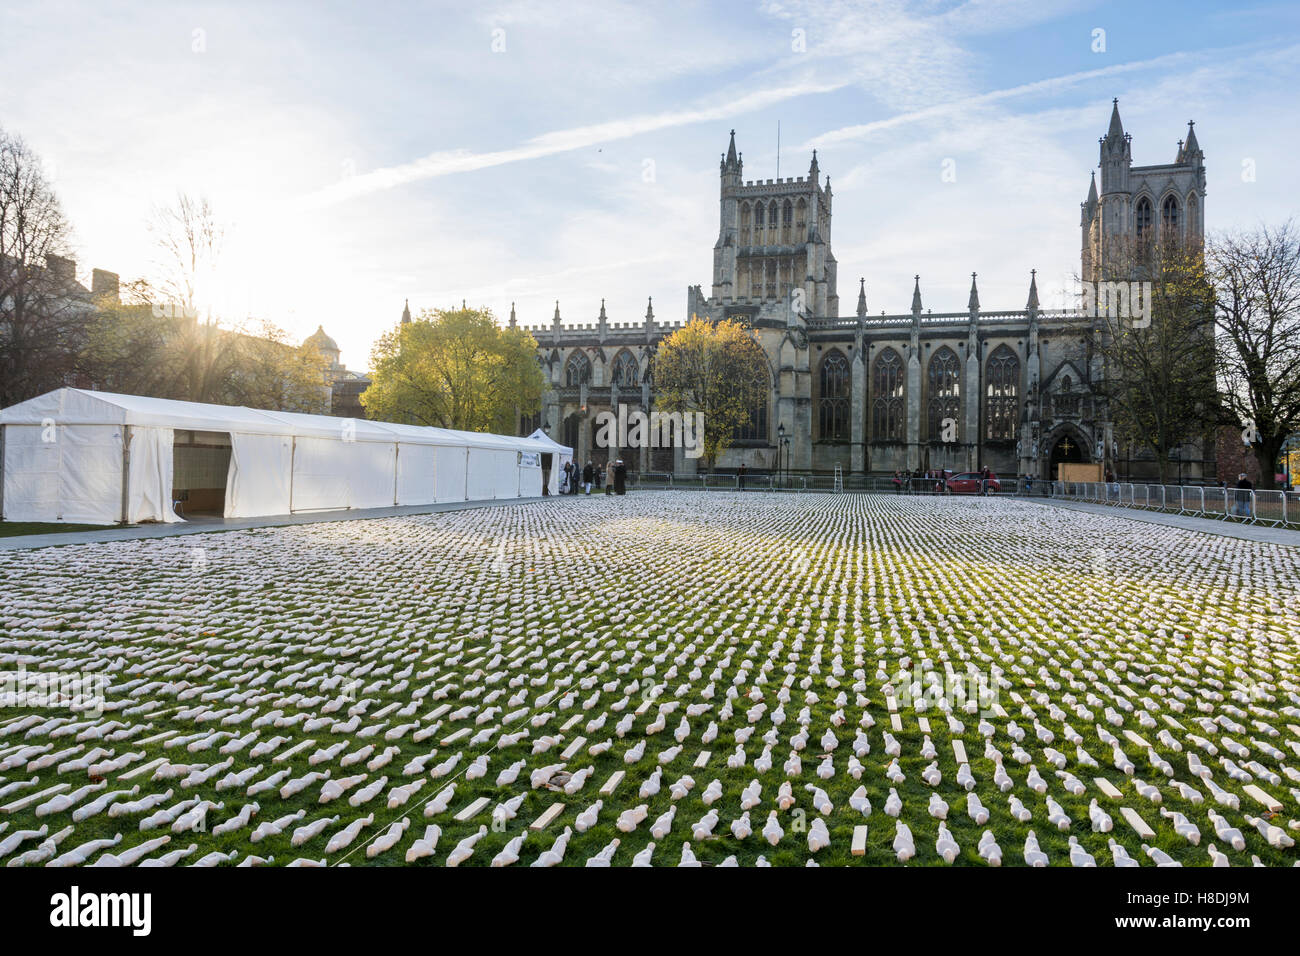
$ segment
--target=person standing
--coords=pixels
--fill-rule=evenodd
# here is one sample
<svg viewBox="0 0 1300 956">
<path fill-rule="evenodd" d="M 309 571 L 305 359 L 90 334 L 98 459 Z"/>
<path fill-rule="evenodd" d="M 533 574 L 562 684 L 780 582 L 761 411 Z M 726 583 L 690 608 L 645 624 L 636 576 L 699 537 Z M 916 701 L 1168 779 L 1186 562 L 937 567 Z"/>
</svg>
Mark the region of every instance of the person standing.
<svg viewBox="0 0 1300 956">
<path fill-rule="evenodd" d="M 595 472 L 594 464 L 590 459 L 583 468 L 582 473 L 583 490 L 585 494 L 590 495 Z"/>
<path fill-rule="evenodd" d="M 614 494 L 615 468 L 615 459 L 612 457 L 608 457 L 604 475 L 604 492 L 607 496 Z"/>
<path fill-rule="evenodd" d="M 1240 473 L 1238 477 L 1236 499 L 1235 514 L 1245 517 L 1250 517 L 1251 513 L 1250 502 L 1251 492 L 1254 486 L 1245 473 Z"/>
<path fill-rule="evenodd" d="M 739 491 L 743 492 L 745 489 L 745 482 L 747 471 L 747 466 L 742 462 L 739 466 L 737 475 L 738 479 L 738 485 Z"/>
<path fill-rule="evenodd" d="M 619 457 L 614 464 L 614 486 L 616 495 L 624 495 L 626 492 L 626 467 L 624 461 Z"/>
</svg>

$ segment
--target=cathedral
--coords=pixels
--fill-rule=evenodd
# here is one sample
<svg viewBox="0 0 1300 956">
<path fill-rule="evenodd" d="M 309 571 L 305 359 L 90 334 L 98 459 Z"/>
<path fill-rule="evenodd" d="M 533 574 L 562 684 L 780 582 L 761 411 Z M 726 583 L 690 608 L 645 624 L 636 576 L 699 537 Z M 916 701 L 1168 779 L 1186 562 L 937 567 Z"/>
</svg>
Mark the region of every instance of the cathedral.
<svg viewBox="0 0 1300 956">
<path fill-rule="evenodd" d="M 623 406 L 648 412 L 655 410 L 653 364 L 656 345 L 691 317 L 739 319 L 752 329 L 768 359 L 771 389 L 715 465 L 718 471 L 821 473 L 888 476 L 897 470 L 991 470 L 1000 475 L 1057 476 L 1060 463 L 1095 463 L 1124 477 L 1154 474 L 1154 463 L 1118 440 L 1094 387 L 1105 370 L 1090 342 L 1097 321 L 1080 310 L 1054 311 L 1041 308 L 1035 274 L 1030 270 L 1024 307 L 990 312 L 982 307 L 974 272 L 965 312 L 933 313 L 924 308 L 919 275 L 906 314 L 869 314 L 864 280 L 859 281 L 854 312 L 842 316 L 832 241 L 833 193 L 814 153 L 806 176 L 746 181 L 733 133 L 720 163 L 720 220 L 710 288 L 689 286 L 683 319 L 661 323 L 650 303 L 641 322 L 611 322 L 602 303 L 595 323 L 562 322 L 558 301 L 551 324 L 532 327 L 547 385 L 540 413 L 522 424 L 528 431 L 540 424 L 584 460 L 604 461 L 610 451 L 595 444 L 597 415 Z M 1081 278 L 1108 282 L 1123 243 L 1151 234 L 1197 240 L 1204 234 L 1205 170 L 1193 124 L 1171 163 L 1135 167 L 1116 101 L 1100 149 L 1100 189 L 1095 172 L 1081 208 Z M 704 464 L 675 448 L 616 449 L 632 471 L 691 473 Z M 1213 478 L 1213 461 L 1203 461 L 1200 443 L 1183 448 L 1183 479 Z"/>
</svg>

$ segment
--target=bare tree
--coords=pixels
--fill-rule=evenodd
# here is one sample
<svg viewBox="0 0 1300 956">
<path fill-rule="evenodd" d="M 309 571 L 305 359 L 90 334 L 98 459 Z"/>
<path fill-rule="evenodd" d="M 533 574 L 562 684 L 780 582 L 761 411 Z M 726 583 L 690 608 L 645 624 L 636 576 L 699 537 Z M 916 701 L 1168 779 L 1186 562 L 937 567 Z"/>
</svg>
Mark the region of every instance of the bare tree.
<svg viewBox="0 0 1300 956">
<path fill-rule="evenodd" d="M 75 281 L 68 253 L 69 228 L 57 197 L 44 174 L 38 158 L 22 140 L 0 129 L 0 408 L 63 385 L 74 368 L 91 308 Z"/>
<path fill-rule="evenodd" d="M 1274 488 L 1275 463 L 1287 438 L 1300 428 L 1300 234 L 1292 220 L 1274 228 L 1263 226 L 1251 232 L 1216 237 L 1210 245 L 1209 264 L 1216 291 L 1216 311 L 1218 375 L 1227 407 L 1245 427 L 1242 437 L 1254 439 L 1251 447 L 1259 464 L 1262 487 Z"/>
<path fill-rule="evenodd" d="M 169 305 L 181 307 L 188 317 L 198 318 L 201 310 L 211 310 L 211 286 L 224 239 L 224 227 L 217 219 L 208 198 L 179 192 L 173 204 L 156 206 L 153 210 L 148 225 L 157 242 L 160 258 L 157 264 L 159 272 L 154 284 L 158 291 L 169 300 Z M 209 322 L 212 318 L 210 312 L 202 317 Z"/>
<path fill-rule="evenodd" d="M 1216 420 L 1217 406 L 1214 384 L 1213 326 L 1213 292 L 1206 275 L 1201 244 L 1159 240 L 1134 242 L 1123 253 L 1135 281 L 1146 285 L 1121 284 L 1135 293 L 1125 308 L 1108 308 L 1097 294 L 1093 346 L 1105 362 L 1105 373 L 1096 385 L 1107 403 L 1117 431 L 1129 445 L 1151 449 L 1161 483 L 1168 480 L 1172 452 L 1190 442 L 1203 439 Z"/>
</svg>

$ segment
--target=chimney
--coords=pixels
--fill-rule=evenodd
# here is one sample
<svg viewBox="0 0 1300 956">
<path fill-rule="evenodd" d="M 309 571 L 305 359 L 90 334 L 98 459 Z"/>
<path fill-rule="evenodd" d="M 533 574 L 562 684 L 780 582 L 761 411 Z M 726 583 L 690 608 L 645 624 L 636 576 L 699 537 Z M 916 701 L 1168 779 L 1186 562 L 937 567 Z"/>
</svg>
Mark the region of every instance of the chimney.
<svg viewBox="0 0 1300 956">
<path fill-rule="evenodd" d="M 69 282 L 75 282 L 75 275 L 76 265 L 75 260 L 51 254 L 46 254 L 46 267 L 51 274 L 60 279 Z"/>
<path fill-rule="evenodd" d="M 92 272 L 92 294 L 97 297 L 106 297 L 115 303 L 119 301 L 119 274 L 109 271 L 95 268 Z"/>
</svg>

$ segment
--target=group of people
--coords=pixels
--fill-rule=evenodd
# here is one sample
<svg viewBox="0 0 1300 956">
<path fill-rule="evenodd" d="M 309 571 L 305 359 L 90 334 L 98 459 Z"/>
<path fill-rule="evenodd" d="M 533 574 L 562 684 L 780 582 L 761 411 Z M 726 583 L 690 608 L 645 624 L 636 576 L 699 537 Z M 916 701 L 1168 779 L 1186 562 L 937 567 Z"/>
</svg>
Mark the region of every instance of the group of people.
<svg viewBox="0 0 1300 956">
<path fill-rule="evenodd" d="M 603 489 L 605 494 L 613 494 L 622 495 L 626 493 L 626 466 L 621 458 L 610 458 L 603 467 L 590 460 L 584 465 L 571 461 L 566 461 L 562 469 L 560 484 L 560 494 L 592 494 L 593 487 L 598 493 Z"/>
<path fill-rule="evenodd" d="M 899 470 L 895 471 L 893 481 L 897 493 L 906 493 L 930 491 L 941 494 L 945 489 L 948 472 L 937 470 L 924 470 L 917 469 L 913 471 Z"/>
</svg>

